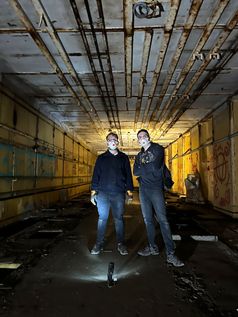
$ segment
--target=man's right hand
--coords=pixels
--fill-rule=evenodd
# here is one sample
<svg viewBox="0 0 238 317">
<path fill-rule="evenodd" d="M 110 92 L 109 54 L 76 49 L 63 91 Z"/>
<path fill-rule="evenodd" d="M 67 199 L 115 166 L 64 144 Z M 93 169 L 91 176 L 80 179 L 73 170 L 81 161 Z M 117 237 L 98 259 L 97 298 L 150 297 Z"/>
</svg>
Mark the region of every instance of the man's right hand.
<svg viewBox="0 0 238 317">
<path fill-rule="evenodd" d="M 90 200 L 92 204 L 96 206 L 97 202 L 96 203 L 97 192 L 94 190 L 91 191 L 91 196 Z"/>
</svg>

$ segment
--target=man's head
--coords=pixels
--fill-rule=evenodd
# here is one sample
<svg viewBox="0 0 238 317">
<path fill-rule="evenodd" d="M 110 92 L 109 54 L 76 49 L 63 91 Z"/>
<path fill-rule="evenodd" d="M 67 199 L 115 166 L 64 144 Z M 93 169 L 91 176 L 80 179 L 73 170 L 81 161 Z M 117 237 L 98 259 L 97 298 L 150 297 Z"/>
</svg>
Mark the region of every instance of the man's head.
<svg viewBox="0 0 238 317">
<path fill-rule="evenodd" d="M 150 137 L 149 133 L 146 129 L 142 129 L 138 131 L 137 136 L 139 144 L 143 147 L 145 147 L 149 145 L 150 143 Z"/>
<path fill-rule="evenodd" d="M 106 137 L 107 145 L 110 150 L 114 150 L 117 149 L 119 143 L 118 139 L 118 135 L 116 133 L 112 132 L 110 132 Z"/>
</svg>

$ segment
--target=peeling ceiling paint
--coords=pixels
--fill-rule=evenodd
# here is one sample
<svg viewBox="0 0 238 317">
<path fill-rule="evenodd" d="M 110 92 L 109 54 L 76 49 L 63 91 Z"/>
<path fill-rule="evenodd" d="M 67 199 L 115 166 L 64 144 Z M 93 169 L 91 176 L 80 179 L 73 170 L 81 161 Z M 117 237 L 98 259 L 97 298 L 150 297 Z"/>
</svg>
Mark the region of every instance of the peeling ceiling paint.
<svg viewBox="0 0 238 317">
<path fill-rule="evenodd" d="M 93 149 L 100 152 L 105 148 L 105 135 L 112 130 L 119 134 L 122 149 L 131 154 L 137 146 L 136 133 L 139 128 L 147 128 L 155 140 L 165 146 L 172 142 L 230 98 L 237 95 L 238 63 L 237 51 L 238 47 L 238 0 L 171 0 L 151 1 L 121 0 L 115 1 L 105 0 L 0 0 L 0 65 L 1 81 L 19 93 L 20 97 L 30 100 L 32 106 L 76 136 L 80 137 Z M 162 4 L 160 16 L 149 18 L 135 17 L 134 10 L 139 4 L 150 12 L 157 13 Z M 145 16 L 144 8 L 140 13 Z"/>
</svg>

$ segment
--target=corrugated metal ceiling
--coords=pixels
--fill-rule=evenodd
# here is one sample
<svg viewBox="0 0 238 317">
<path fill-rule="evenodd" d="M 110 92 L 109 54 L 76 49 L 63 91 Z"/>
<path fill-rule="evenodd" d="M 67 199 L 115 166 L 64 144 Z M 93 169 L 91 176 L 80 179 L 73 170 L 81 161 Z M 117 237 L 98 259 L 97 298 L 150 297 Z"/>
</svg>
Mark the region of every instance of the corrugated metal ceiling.
<svg viewBox="0 0 238 317">
<path fill-rule="evenodd" d="M 137 146 L 136 131 L 141 127 L 149 129 L 154 139 L 165 146 L 204 118 L 228 99 L 237 94 L 238 64 L 237 50 L 238 46 L 238 0 L 173 0 L 149 1 L 117 0 L 1 0 L 0 5 L 1 18 L 0 23 L 0 69 L 2 82 L 27 100 L 37 109 L 59 124 L 67 131 L 83 140 L 95 150 L 100 151 L 105 147 L 104 137 L 111 129 L 120 135 L 122 149 L 128 153 Z M 149 18 L 135 17 L 135 9 L 138 14 L 153 13 L 161 16 Z"/>
</svg>

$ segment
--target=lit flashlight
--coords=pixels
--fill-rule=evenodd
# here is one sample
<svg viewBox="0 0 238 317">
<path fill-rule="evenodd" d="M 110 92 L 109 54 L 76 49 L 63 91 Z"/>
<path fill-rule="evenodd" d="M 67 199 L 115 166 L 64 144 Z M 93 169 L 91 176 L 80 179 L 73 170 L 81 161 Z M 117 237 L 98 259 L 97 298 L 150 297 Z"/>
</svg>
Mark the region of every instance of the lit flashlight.
<svg viewBox="0 0 238 317">
<path fill-rule="evenodd" d="M 108 287 L 110 287 L 114 286 L 115 283 L 114 282 L 113 276 L 114 268 L 114 262 L 110 262 L 108 266 Z"/>
</svg>

